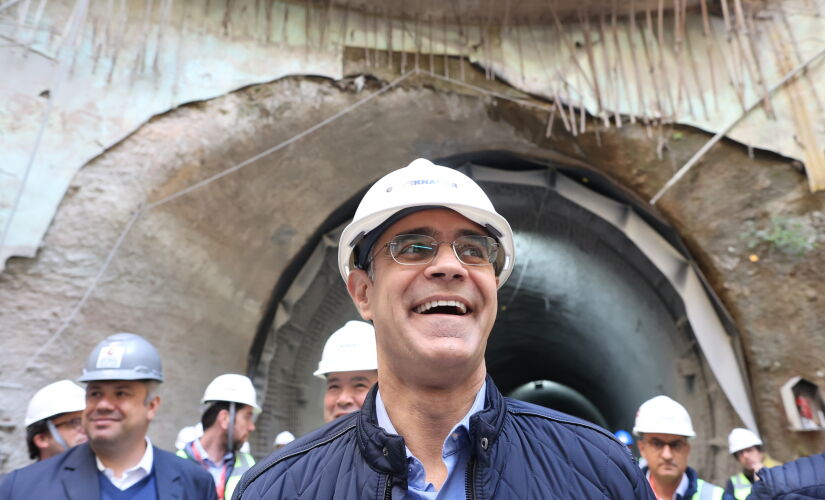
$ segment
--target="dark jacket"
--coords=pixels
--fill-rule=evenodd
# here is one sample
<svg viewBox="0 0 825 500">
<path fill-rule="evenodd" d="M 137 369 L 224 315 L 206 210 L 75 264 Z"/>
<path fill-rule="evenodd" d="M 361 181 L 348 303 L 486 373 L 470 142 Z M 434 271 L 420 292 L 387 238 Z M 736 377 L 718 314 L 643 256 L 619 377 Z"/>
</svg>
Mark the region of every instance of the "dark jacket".
<svg viewBox="0 0 825 500">
<path fill-rule="evenodd" d="M 825 453 L 808 457 L 804 457 L 777 467 L 761 470 L 758 474 L 759 480 L 754 483 L 749 500 L 778 499 L 784 500 L 825 499 Z"/>
<path fill-rule="evenodd" d="M 595 425 L 556 411 L 503 397 L 488 376 L 484 409 L 470 418 L 472 456 L 467 467 L 466 484 L 468 498 L 485 499 L 537 499 L 552 498 L 575 499 L 654 499 L 648 484 L 626 448 L 609 433 Z M 234 499 L 389 499 L 393 485 L 407 489 L 407 461 L 403 437 L 386 434 L 377 424 L 374 387 L 370 392 L 361 411 L 340 418 L 297 440 L 263 460 L 245 474 L 235 492 Z"/>
<path fill-rule="evenodd" d="M 694 499 L 699 500 L 735 500 L 734 496 L 729 496 L 722 488 L 713 484 L 709 483 L 698 477 L 697 471 L 688 466 L 684 473 L 688 480 L 688 486 L 683 495 L 676 495 L 676 500 L 690 500 Z M 646 477 L 649 468 L 645 467 L 641 470 Z"/>
<path fill-rule="evenodd" d="M 87 442 L 75 447 L 64 453 L 11 472 L 0 485 L 0 500 L 30 500 L 34 499 L 63 500 L 95 500 L 100 498 L 98 471 L 94 455 Z M 217 500 L 213 478 L 208 473 L 192 462 L 180 458 L 170 453 L 153 446 L 153 464 L 159 500 Z"/>
</svg>

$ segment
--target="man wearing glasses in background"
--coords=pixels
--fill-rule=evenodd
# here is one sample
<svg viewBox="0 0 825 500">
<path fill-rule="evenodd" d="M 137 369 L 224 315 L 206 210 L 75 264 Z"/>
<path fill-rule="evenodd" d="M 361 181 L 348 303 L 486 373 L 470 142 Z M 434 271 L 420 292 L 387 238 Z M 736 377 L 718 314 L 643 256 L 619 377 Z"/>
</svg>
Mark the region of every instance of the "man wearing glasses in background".
<svg viewBox="0 0 825 500">
<path fill-rule="evenodd" d="M 696 471 L 687 465 L 691 447 L 688 439 L 696 436 L 687 410 L 680 404 L 667 396 L 659 395 L 642 404 L 637 413 L 633 432 L 638 436 L 637 445 L 642 456 L 648 464 L 642 469 L 658 499 L 691 500 L 720 500 L 726 497 L 723 489 L 698 478 Z"/>
<path fill-rule="evenodd" d="M 513 271 L 515 247 L 511 228 L 478 185 L 463 173 L 421 159 L 378 180 L 365 195 L 339 243 L 339 269 L 361 317 L 375 325 L 379 383 L 370 390 L 360 411 L 342 416 L 263 460 L 244 475 L 234 499 L 355 499 L 575 498 L 652 499 L 652 492 L 625 447 L 603 428 L 556 411 L 503 397 L 487 373 L 483 354 L 498 311 L 497 292 Z"/>
<path fill-rule="evenodd" d="M 82 413 L 85 408 L 85 390 L 70 380 L 61 380 L 41 388 L 30 400 L 25 417 L 26 437 L 30 458 L 37 460 L 44 460 L 61 453 L 75 446 L 87 442 L 87 436 L 83 428 L 81 419 Z"/>
</svg>

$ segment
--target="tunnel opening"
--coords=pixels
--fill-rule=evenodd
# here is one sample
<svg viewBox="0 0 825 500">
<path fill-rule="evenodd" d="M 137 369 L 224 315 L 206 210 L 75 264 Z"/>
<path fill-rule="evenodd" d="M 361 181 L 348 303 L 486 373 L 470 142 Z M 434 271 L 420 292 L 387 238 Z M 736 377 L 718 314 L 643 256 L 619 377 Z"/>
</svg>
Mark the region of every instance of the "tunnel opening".
<svg viewBox="0 0 825 500">
<path fill-rule="evenodd" d="M 630 430 L 639 404 L 656 394 L 669 394 L 689 408 L 700 436 L 715 437 L 719 388 L 699 345 L 682 297 L 667 274 L 629 234 L 598 214 L 588 196 L 618 203 L 620 218 L 635 215 L 657 242 L 687 257 L 687 252 L 672 228 L 636 203 L 633 197 L 595 171 L 579 166 L 559 165 L 498 152 L 484 152 L 437 160 L 442 164 L 465 171 L 484 188 L 497 210 L 509 220 L 515 233 L 516 263 L 512 277 L 499 291 L 499 311 L 486 351 L 487 369 L 503 394 L 565 411 L 608 428 Z M 356 207 L 360 192 L 319 230 L 317 241 L 310 242 L 289 283 L 280 285 L 281 295 L 274 298 L 270 324 L 263 326 L 250 356 L 250 372 L 263 396 L 264 409 L 252 447 L 264 455 L 276 434 L 285 429 L 301 435 L 321 425 L 323 384 L 312 376 L 327 337 L 347 320 L 359 318 L 337 273 L 337 237 Z M 696 467 L 711 466 L 719 447 L 712 440 L 694 445 Z M 709 289 L 705 291 L 725 327 L 731 325 Z"/>
</svg>

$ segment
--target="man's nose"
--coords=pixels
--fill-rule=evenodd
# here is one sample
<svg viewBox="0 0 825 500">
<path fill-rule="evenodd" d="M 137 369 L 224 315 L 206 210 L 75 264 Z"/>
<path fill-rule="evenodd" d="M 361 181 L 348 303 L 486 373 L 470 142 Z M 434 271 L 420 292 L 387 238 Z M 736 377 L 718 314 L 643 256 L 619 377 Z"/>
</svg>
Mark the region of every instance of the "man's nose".
<svg viewBox="0 0 825 500">
<path fill-rule="evenodd" d="M 113 410 L 114 406 L 107 396 L 102 396 L 93 406 L 95 411 L 106 411 Z"/>
<path fill-rule="evenodd" d="M 662 457 L 667 459 L 672 458 L 672 450 L 670 445 L 669 444 L 665 444 L 662 449 Z"/>
<path fill-rule="evenodd" d="M 349 390 L 350 389 L 345 389 L 340 393 L 336 403 L 338 406 L 345 407 L 354 404 L 355 402 L 353 391 Z"/>
<path fill-rule="evenodd" d="M 439 244 L 438 250 L 432 261 L 427 266 L 427 276 L 434 278 L 463 278 L 467 276 L 467 269 L 457 258 L 451 244 L 445 242 Z"/>
</svg>

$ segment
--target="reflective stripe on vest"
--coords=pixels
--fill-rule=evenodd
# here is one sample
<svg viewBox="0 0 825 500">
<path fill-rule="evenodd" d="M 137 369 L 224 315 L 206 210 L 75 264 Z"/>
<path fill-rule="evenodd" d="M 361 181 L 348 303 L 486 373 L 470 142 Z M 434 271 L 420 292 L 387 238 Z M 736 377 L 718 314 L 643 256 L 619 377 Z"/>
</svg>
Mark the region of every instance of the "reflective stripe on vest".
<svg viewBox="0 0 825 500">
<path fill-rule="evenodd" d="M 722 500 L 724 493 L 724 489 L 709 483 L 708 483 L 701 479 L 697 479 L 697 490 L 691 498 L 691 500 Z"/>
<path fill-rule="evenodd" d="M 752 488 L 752 484 L 748 478 L 742 473 L 740 473 L 730 477 L 731 482 L 734 490 L 734 495 L 737 500 L 745 500 L 750 493 Z"/>
</svg>

